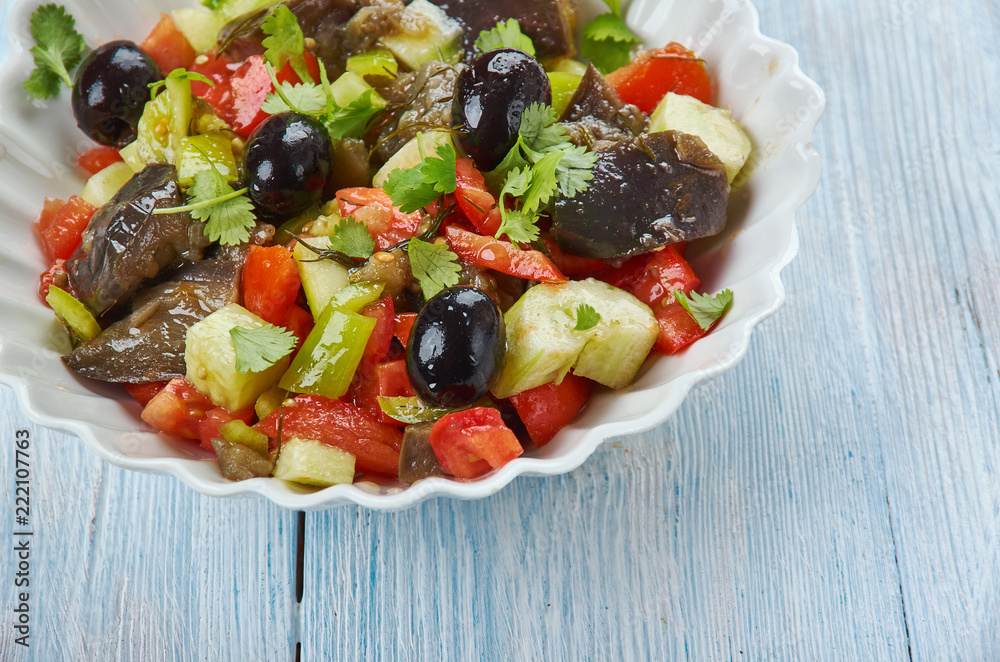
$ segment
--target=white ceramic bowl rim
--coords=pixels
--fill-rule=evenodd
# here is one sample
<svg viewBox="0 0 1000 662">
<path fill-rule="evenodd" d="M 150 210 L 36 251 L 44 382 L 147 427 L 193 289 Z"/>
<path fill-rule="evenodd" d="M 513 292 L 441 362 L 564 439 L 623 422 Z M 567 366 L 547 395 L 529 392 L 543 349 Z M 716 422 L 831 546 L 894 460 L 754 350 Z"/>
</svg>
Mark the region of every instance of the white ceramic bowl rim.
<svg viewBox="0 0 1000 662">
<path fill-rule="evenodd" d="M 182 446 L 153 433 L 138 419 L 136 406 L 114 390 L 76 378 L 58 361 L 50 313 L 33 293 L 44 261 L 25 228 L 36 215 L 43 196 L 65 197 L 79 191 L 82 182 L 66 164 L 87 146 L 73 124 L 66 92 L 52 104 L 27 102 L 20 88 L 32 68 L 27 24 L 36 3 L 18 2 L 8 17 L 8 55 L 0 75 L 0 184 L 0 277 L 0 381 L 13 387 L 26 415 L 39 424 L 78 435 L 104 460 L 127 469 L 169 473 L 201 493 L 214 496 L 260 495 L 286 508 L 313 509 L 348 503 L 384 510 L 404 509 L 432 496 L 479 498 L 493 494 L 520 475 L 555 475 L 576 469 L 604 440 L 649 430 L 672 416 L 693 385 L 733 368 L 746 354 L 752 329 L 778 309 L 785 298 L 780 273 L 799 249 L 793 213 L 815 191 L 821 167 L 811 139 L 826 102 L 822 92 L 799 68 L 797 54 L 790 46 L 760 35 L 756 9 L 744 0 L 708 0 L 697 4 L 662 0 L 633 0 L 626 18 L 651 48 L 676 39 L 704 57 L 717 82 L 717 104 L 730 107 L 755 140 L 749 184 L 733 194 L 742 218 L 718 238 L 699 243 L 692 260 L 708 291 L 733 288 L 737 302 L 716 330 L 675 357 L 659 357 L 645 367 L 634 385 L 615 394 L 600 393 L 581 418 L 540 451 L 522 457 L 476 481 L 431 478 L 403 488 L 361 483 L 305 492 L 272 478 L 233 483 L 220 478 L 215 462 L 185 452 Z M 71 0 L 65 3 L 91 45 L 148 30 L 164 3 L 125 1 Z M 597 12 L 597 2 L 582 2 L 583 20 Z M 111 24 L 124 33 L 108 33 Z M 46 119 L 40 130 L 38 116 Z"/>
</svg>

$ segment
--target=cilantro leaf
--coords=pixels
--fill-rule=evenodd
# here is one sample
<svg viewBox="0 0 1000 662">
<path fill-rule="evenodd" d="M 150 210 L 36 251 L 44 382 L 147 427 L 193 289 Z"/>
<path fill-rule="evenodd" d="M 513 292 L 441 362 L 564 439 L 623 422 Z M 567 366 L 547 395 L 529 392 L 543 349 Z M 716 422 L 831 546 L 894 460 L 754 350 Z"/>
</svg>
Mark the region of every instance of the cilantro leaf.
<svg viewBox="0 0 1000 662">
<path fill-rule="evenodd" d="M 556 122 L 555 111 L 551 106 L 535 102 L 529 105 L 522 114 L 519 132 L 519 138 L 522 142 L 522 148 L 538 154 L 544 154 L 568 142 L 568 138 L 565 128 Z"/>
<path fill-rule="evenodd" d="M 458 263 L 458 256 L 451 251 L 446 245 L 422 241 L 417 238 L 409 239 L 407 250 L 413 274 L 417 279 L 423 292 L 425 299 L 429 299 L 444 289 L 454 286 L 459 282 L 461 267 Z"/>
<path fill-rule="evenodd" d="M 593 168 L 598 157 L 596 152 L 588 151 L 586 147 L 574 145 L 561 150 L 562 156 L 556 167 L 556 177 L 560 192 L 569 199 L 584 191 L 589 187 L 589 183 L 593 178 Z"/>
<path fill-rule="evenodd" d="M 617 12 L 598 15 L 584 27 L 581 48 L 581 55 L 590 60 L 599 71 L 605 74 L 615 70 L 628 63 L 632 47 L 642 43 Z"/>
<path fill-rule="evenodd" d="M 225 178 L 214 166 L 195 174 L 188 192 L 190 199 L 186 206 L 154 209 L 153 214 L 190 212 L 194 219 L 206 222 L 204 233 L 212 241 L 217 241 L 224 245 L 237 245 L 249 240 L 249 229 L 256 223 L 252 203 L 246 196 L 247 189 L 234 190 L 228 183 Z"/>
<path fill-rule="evenodd" d="M 353 217 L 349 217 L 340 221 L 334 228 L 334 234 L 329 236 L 330 248 L 354 258 L 366 259 L 372 256 L 375 250 L 376 242 L 365 225 L 359 222 Z"/>
<path fill-rule="evenodd" d="M 237 326 L 230 329 L 230 336 L 236 353 L 236 367 L 239 372 L 245 374 L 252 372 L 258 373 L 268 369 L 290 353 L 295 347 L 297 343 L 296 337 L 289 331 L 282 329 L 271 324 L 265 324 L 261 327 L 251 328 Z"/>
<path fill-rule="evenodd" d="M 168 80 L 178 80 L 197 81 L 205 83 L 215 88 L 216 83 L 206 76 L 197 72 L 189 71 L 183 68 L 177 68 L 170 72 L 165 79 L 148 84 L 151 99 L 156 97 L 159 91 L 166 86 Z"/>
<path fill-rule="evenodd" d="M 302 81 L 313 81 L 304 58 L 304 36 L 295 14 L 284 4 L 279 4 L 274 9 L 264 20 L 261 26 L 262 32 L 268 36 L 261 42 L 266 50 L 264 54 L 265 60 L 279 71 L 289 61 L 293 69 Z"/>
<path fill-rule="evenodd" d="M 563 157 L 563 151 L 553 151 L 536 162 L 530 172 L 530 183 L 523 195 L 522 207 L 525 211 L 534 212 L 545 206 L 555 194 L 558 188 L 558 182 L 556 176 L 557 168 Z"/>
<path fill-rule="evenodd" d="M 225 0 L 201 0 L 201 4 L 208 9 L 214 11 L 218 10 L 225 2 Z"/>
<path fill-rule="evenodd" d="M 384 105 L 378 102 L 378 98 L 374 89 L 369 88 L 345 106 L 330 105 L 328 100 L 326 116 L 323 120 L 324 125 L 333 140 L 340 140 L 350 137 L 360 137 L 366 129 L 369 121 Z"/>
<path fill-rule="evenodd" d="M 70 87 L 74 84 L 69 74 L 80 62 L 87 47 L 82 35 L 75 29 L 75 19 L 61 6 L 47 4 L 37 8 L 32 15 L 30 21 L 30 32 L 36 43 L 30 50 L 33 56 L 35 67 L 30 77 L 23 85 L 30 95 L 40 99 L 46 99 L 57 95 L 63 82 Z"/>
<path fill-rule="evenodd" d="M 596 326 L 602 320 L 601 316 L 593 307 L 588 304 L 580 304 L 577 308 L 576 313 L 577 321 L 574 330 L 579 331 L 586 331 Z"/>
<path fill-rule="evenodd" d="M 510 18 L 506 22 L 500 21 L 489 31 L 481 31 L 475 43 L 475 47 L 482 52 L 508 47 L 520 50 L 534 57 L 536 53 L 534 45 L 530 37 L 523 34 L 516 19 Z"/>
<path fill-rule="evenodd" d="M 326 110 L 326 96 L 322 88 L 314 84 L 303 83 L 295 84 L 284 82 L 279 84 L 275 91 L 268 94 L 260 109 L 272 116 L 284 112 L 293 111 L 312 116 L 318 116 Z"/>
<path fill-rule="evenodd" d="M 498 238 L 505 235 L 512 241 L 518 243 L 530 243 L 538 239 L 539 231 L 537 224 L 540 217 L 537 213 L 515 209 L 508 210 L 501 208 L 501 224 L 496 234 Z"/>
<path fill-rule="evenodd" d="M 733 294 L 731 290 L 727 289 L 714 296 L 692 292 L 690 298 L 683 292 L 679 290 L 674 291 L 675 298 L 695 320 L 703 330 L 708 330 L 723 314 L 733 301 Z"/>
<path fill-rule="evenodd" d="M 389 173 L 383 187 L 395 205 L 404 213 L 412 213 L 432 203 L 443 194 L 455 192 L 457 185 L 456 162 L 457 156 L 453 146 L 449 143 L 437 145 L 437 157 L 426 157 L 417 165 L 408 169 L 399 168 Z"/>
</svg>

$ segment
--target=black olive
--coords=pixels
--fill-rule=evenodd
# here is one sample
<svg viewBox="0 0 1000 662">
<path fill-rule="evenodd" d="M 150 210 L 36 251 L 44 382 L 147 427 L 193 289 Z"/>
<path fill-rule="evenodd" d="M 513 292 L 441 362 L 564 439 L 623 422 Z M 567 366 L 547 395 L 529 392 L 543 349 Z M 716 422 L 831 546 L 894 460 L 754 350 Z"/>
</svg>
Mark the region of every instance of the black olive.
<svg viewBox="0 0 1000 662">
<path fill-rule="evenodd" d="M 536 59 L 519 50 L 504 48 L 489 51 L 481 55 L 460 74 L 453 114 L 453 124 L 461 129 L 460 142 L 467 155 L 473 159 L 480 170 L 488 171 L 496 167 L 514 144 L 520 127 L 522 113 L 532 103 L 551 104 L 551 86 L 545 71 Z"/>
<path fill-rule="evenodd" d="M 441 407 L 462 407 L 473 403 L 485 396 L 500 370 L 506 348 L 506 339 L 503 318 L 495 302 L 483 291 L 472 288 L 456 287 L 444 290 L 430 299 L 416 317 L 407 345 L 406 365 L 410 382 L 417 396 L 425 403 Z"/>
<path fill-rule="evenodd" d="M 131 41 L 120 40 L 107 43 L 90 52 L 79 67 L 72 91 L 72 108 L 79 127 L 86 135 L 101 144 L 122 147 L 136 140 L 138 123 L 146 104 L 150 99 L 149 84 L 161 80 L 164 76 L 155 61 Z"/>
<path fill-rule="evenodd" d="M 243 157 L 243 171 L 249 197 L 260 210 L 274 215 L 291 215 L 305 210 L 320 199 L 330 174 L 333 150 L 329 135 L 319 121 L 303 114 L 289 112 L 268 117 L 247 140 Z"/>
</svg>

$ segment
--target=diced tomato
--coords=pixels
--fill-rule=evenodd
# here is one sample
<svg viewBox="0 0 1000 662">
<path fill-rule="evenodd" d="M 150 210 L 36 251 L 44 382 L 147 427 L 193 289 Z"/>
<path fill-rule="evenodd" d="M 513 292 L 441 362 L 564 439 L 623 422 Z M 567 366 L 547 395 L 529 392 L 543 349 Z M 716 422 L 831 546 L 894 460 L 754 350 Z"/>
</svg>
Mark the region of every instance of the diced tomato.
<svg viewBox="0 0 1000 662">
<path fill-rule="evenodd" d="M 236 133 L 246 138 L 269 116 L 261 108 L 267 96 L 274 88 L 262 55 L 252 56 L 242 63 L 230 77 L 222 79 L 215 87 L 192 87 L 193 93 L 199 94 L 213 106 L 217 115 L 228 123 Z M 290 64 L 286 64 L 275 76 L 280 83 L 287 82 L 295 84 L 302 82 Z M 314 55 L 307 52 L 304 57 L 311 74 L 318 80 L 318 63 Z M 195 70 L 201 71 L 196 65 Z M 213 72 L 219 71 L 212 67 Z"/>
<path fill-rule="evenodd" d="M 44 302 L 49 292 L 49 287 L 52 285 L 66 289 L 67 285 L 67 277 L 65 269 L 65 259 L 54 260 L 52 265 L 40 277 L 40 282 L 38 292 L 41 299 Z"/>
<path fill-rule="evenodd" d="M 687 261 L 670 245 L 664 249 L 654 253 L 637 280 L 628 289 L 637 298 L 650 306 L 654 311 L 668 304 L 675 302 L 674 291 L 678 290 L 688 292 L 701 286 L 701 282 Z"/>
<path fill-rule="evenodd" d="M 359 373 L 359 378 L 352 390 L 353 403 L 368 412 L 383 424 L 396 427 L 404 424 L 392 418 L 383 411 L 378 401 L 378 397 L 415 397 L 406 369 L 404 359 L 380 363 L 367 373 Z"/>
<path fill-rule="evenodd" d="M 197 59 L 187 70 L 203 75 L 214 83 L 213 85 L 197 80 L 191 80 L 192 95 L 207 99 L 210 92 L 221 85 L 228 88 L 228 80 L 241 65 L 241 63 L 235 63 L 224 53 L 220 55 L 213 53 L 207 53 L 202 62 Z M 211 102 L 218 114 L 218 108 L 215 103 Z M 223 91 L 220 89 L 218 102 L 221 98 Z"/>
<path fill-rule="evenodd" d="M 278 420 L 282 418 L 282 438 L 299 437 L 319 441 L 355 454 L 357 471 L 393 477 L 397 475 L 402 433 L 394 427 L 381 424 L 371 414 L 352 404 L 315 395 L 298 395 L 293 402 L 278 409 L 256 425 L 256 429 L 266 434 L 272 439 L 277 438 Z"/>
<path fill-rule="evenodd" d="M 416 320 L 417 313 L 402 313 L 395 316 L 394 329 L 394 335 L 402 344 L 406 348 L 408 340 L 412 327 Z"/>
<path fill-rule="evenodd" d="M 389 350 L 393 336 L 395 316 L 394 307 L 392 298 L 388 296 L 362 310 L 361 314 L 376 319 L 376 324 L 368 340 L 361 360 L 359 364 L 358 371 L 366 373 L 372 370 L 376 364 L 384 359 Z"/>
<path fill-rule="evenodd" d="M 675 301 L 664 306 L 656 312 L 656 317 L 659 327 L 659 333 L 656 343 L 656 349 L 665 354 L 674 354 L 709 332 L 702 328 L 680 303 Z"/>
<path fill-rule="evenodd" d="M 479 235 L 473 232 L 453 225 L 444 228 L 444 236 L 450 248 L 462 260 L 517 277 L 544 282 L 565 282 L 567 279 L 543 253 L 533 250 L 523 250 L 513 243 Z"/>
<path fill-rule="evenodd" d="M 447 414 L 434 424 L 429 437 L 430 444 L 444 471 L 456 477 L 469 479 L 478 477 L 490 470 L 501 467 L 523 453 L 523 449 L 516 436 L 504 423 L 498 410 L 490 407 L 479 407 Z"/>
<path fill-rule="evenodd" d="M 83 232 L 97 209 L 78 196 L 73 196 L 63 204 L 61 200 L 50 198 L 45 199 L 42 213 L 33 225 L 40 239 L 43 249 L 50 260 L 69 259 L 80 244 Z"/>
<path fill-rule="evenodd" d="M 552 261 L 563 275 L 576 275 L 593 274 L 608 268 L 608 264 L 601 259 L 587 258 L 565 253 L 560 249 L 556 241 L 548 236 L 544 236 L 542 240 L 548 251 Z"/>
<path fill-rule="evenodd" d="M 254 418 L 254 409 L 252 406 L 234 413 L 222 407 L 216 407 L 208 411 L 198 424 L 198 436 L 201 446 L 207 450 L 214 452 L 211 440 L 221 436 L 219 429 L 221 426 L 234 420 L 241 420 L 248 425 Z"/>
<path fill-rule="evenodd" d="M 169 15 L 162 13 L 159 21 L 144 41 L 140 44 L 140 48 L 157 62 L 164 75 L 168 74 L 175 69 L 189 67 L 195 60 L 197 53 Z"/>
<path fill-rule="evenodd" d="M 614 88 L 625 103 L 637 105 L 644 113 L 652 113 L 668 92 L 691 96 L 710 105 L 712 83 L 703 62 L 681 44 L 673 42 L 662 48 L 645 51 L 630 63 L 606 76 L 607 82 Z"/>
<path fill-rule="evenodd" d="M 292 332 L 298 340 L 296 351 L 302 344 L 312 330 L 315 324 L 314 318 L 311 313 L 296 304 L 292 304 L 287 309 L 283 320 L 279 325 Z"/>
<path fill-rule="evenodd" d="M 486 185 L 484 176 L 476 169 L 472 160 L 468 158 L 459 158 L 456 162 L 456 169 L 457 187 L 455 193 L 455 200 L 464 215 L 481 234 L 492 236 L 498 231 L 501 223 L 500 211 L 496 199 L 489 191 Z"/>
<path fill-rule="evenodd" d="M 89 174 L 94 175 L 112 164 L 123 161 L 118 149 L 112 146 L 99 146 L 86 151 L 77 158 L 77 164 Z"/>
<path fill-rule="evenodd" d="M 420 212 L 405 214 L 394 206 L 388 194 L 381 188 L 356 187 L 339 190 L 336 195 L 340 214 L 343 218 L 351 216 L 364 225 L 374 237 L 378 250 L 384 250 L 415 236 L 419 227 L 422 216 Z"/>
<path fill-rule="evenodd" d="M 150 425 L 167 434 L 190 439 L 199 439 L 199 427 L 206 414 L 215 407 L 209 397 L 201 393 L 191 384 L 183 378 L 175 378 L 150 400 L 141 413 L 141 418 Z"/>
<path fill-rule="evenodd" d="M 564 427 L 570 423 L 588 401 L 591 393 L 591 381 L 571 373 L 566 375 L 559 385 L 551 382 L 509 397 L 533 442 L 540 447 L 546 444 Z"/>
<path fill-rule="evenodd" d="M 154 382 L 139 384 L 123 384 L 126 390 L 144 409 L 150 400 L 167 386 L 167 382 L 158 381 Z"/>
<path fill-rule="evenodd" d="M 251 312 L 272 324 L 280 324 L 285 320 L 289 306 L 293 305 L 298 295 L 301 285 L 301 281 L 296 263 L 291 252 L 282 245 L 268 247 L 251 246 L 243 268 L 242 281 L 243 305 Z"/>
</svg>

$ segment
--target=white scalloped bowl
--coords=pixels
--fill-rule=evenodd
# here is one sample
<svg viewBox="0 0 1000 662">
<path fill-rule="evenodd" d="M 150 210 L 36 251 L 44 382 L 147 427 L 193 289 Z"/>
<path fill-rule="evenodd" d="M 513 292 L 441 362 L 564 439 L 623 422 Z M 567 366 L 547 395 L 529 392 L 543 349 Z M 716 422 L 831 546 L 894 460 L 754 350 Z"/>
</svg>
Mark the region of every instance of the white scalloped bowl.
<svg viewBox="0 0 1000 662">
<path fill-rule="evenodd" d="M 83 184 L 74 158 L 92 144 L 75 127 L 66 92 L 49 104 L 28 102 L 20 87 L 32 68 L 27 22 L 36 2 L 17 4 L 8 19 L 8 52 L 0 82 L 0 380 L 14 387 L 27 415 L 40 424 L 79 435 L 101 458 L 124 468 L 172 474 L 199 492 L 214 496 L 261 495 L 287 508 L 312 509 L 347 503 L 388 510 L 405 508 L 433 496 L 480 498 L 495 493 L 519 475 L 554 475 L 576 469 L 608 438 L 638 433 L 660 424 L 673 414 L 694 384 L 732 368 L 745 355 L 752 329 L 777 310 L 785 297 L 778 273 L 798 252 L 794 213 L 818 184 L 820 166 L 811 138 L 824 106 L 823 92 L 799 70 L 794 49 L 759 34 L 757 13 L 749 3 L 738 0 L 679 1 L 633 0 L 626 18 L 650 48 L 679 40 L 704 58 L 716 84 L 716 103 L 729 108 L 754 139 L 749 180 L 732 194 L 729 223 L 723 235 L 693 244 L 688 253 L 708 292 L 731 288 L 735 303 L 715 331 L 678 355 L 649 360 L 632 386 L 618 392 L 599 392 L 580 417 L 542 449 L 534 450 L 476 481 L 431 478 L 406 487 L 363 482 L 311 491 L 273 478 L 232 483 L 222 478 L 215 461 L 191 445 L 159 435 L 140 420 L 138 406 L 121 389 L 78 378 L 61 364 L 60 353 L 66 350 L 64 335 L 36 294 L 39 273 L 48 267 L 30 228 L 45 196 L 65 198 L 80 191 Z M 65 3 L 90 45 L 117 38 L 145 36 L 161 12 L 187 4 L 179 0 L 69 0 Z M 582 19 L 589 19 L 601 6 L 598 1 L 582 1 Z"/>
</svg>

